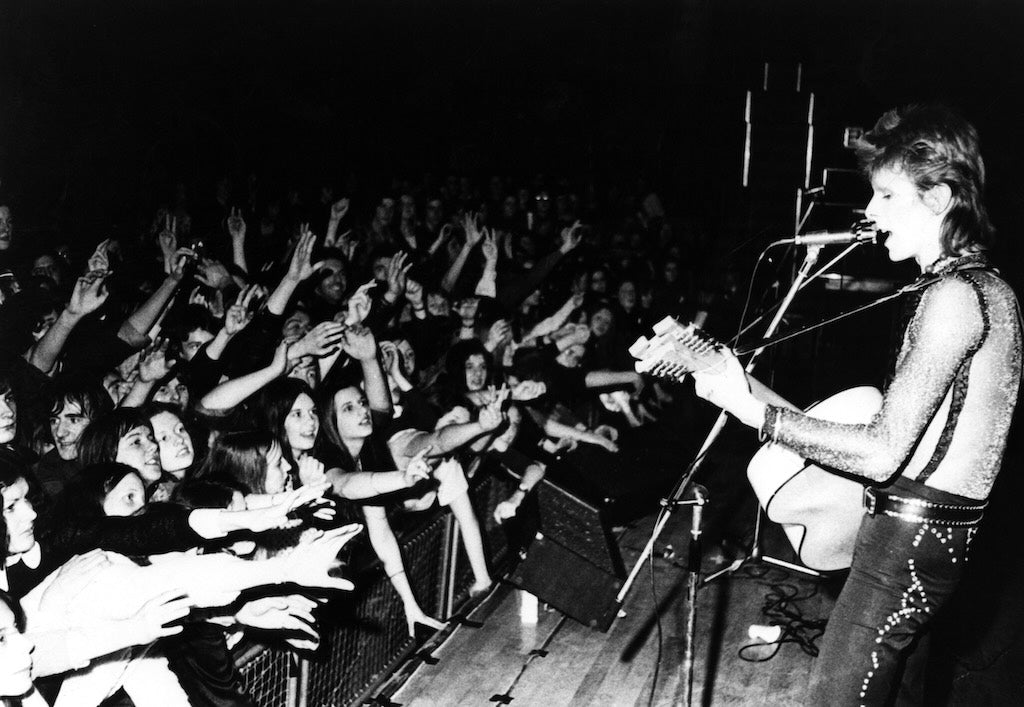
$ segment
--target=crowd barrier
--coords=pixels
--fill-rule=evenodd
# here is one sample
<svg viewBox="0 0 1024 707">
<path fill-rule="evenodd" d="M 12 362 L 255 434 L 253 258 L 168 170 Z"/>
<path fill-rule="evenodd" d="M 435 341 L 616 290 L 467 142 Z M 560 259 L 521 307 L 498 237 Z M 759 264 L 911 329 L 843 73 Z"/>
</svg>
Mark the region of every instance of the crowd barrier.
<svg viewBox="0 0 1024 707">
<path fill-rule="evenodd" d="M 319 611 L 321 645 L 314 655 L 301 655 L 278 646 L 248 646 L 237 654 L 244 685 L 258 707 L 332 707 L 359 704 L 368 699 L 402 662 L 409 658 L 417 644 L 408 634 L 402 604 L 378 561 L 353 571 L 355 591 L 332 601 Z M 445 508 L 413 516 L 407 527 L 396 529 L 410 583 L 423 610 L 442 619 L 449 619 L 468 603 L 472 576 L 453 515 Z M 491 518 L 496 504 L 511 494 L 517 482 L 510 477 L 481 468 L 471 481 L 470 494 L 476 509 L 493 575 L 498 578 L 513 558 L 506 529 Z"/>
</svg>

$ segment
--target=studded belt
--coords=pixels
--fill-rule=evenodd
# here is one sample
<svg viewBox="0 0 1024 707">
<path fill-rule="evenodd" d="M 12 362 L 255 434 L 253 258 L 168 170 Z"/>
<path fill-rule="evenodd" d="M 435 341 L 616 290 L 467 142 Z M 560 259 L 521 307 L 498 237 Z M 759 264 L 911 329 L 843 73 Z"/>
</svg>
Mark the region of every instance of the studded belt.
<svg viewBox="0 0 1024 707">
<path fill-rule="evenodd" d="M 918 523 L 930 523 L 951 526 L 973 526 L 978 524 L 983 516 L 987 503 L 976 505 L 964 505 L 944 504 L 892 494 L 868 486 L 863 492 L 863 505 L 868 515 L 884 515 Z"/>
</svg>

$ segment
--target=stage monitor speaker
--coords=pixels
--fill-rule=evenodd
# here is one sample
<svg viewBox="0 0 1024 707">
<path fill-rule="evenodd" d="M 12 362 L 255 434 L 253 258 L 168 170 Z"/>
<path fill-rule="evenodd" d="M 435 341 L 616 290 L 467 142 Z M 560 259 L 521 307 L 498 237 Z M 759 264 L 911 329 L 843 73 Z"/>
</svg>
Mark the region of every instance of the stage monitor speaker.
<svg viewBox="0 0 1024 707">
<path fill-rule="evenodd" d="M 615 598 L 625 579 L 625 571 L 618 548 L 606 525 L 599 509 L 545 479 L 537 490 L 537 499 L 540 512 L 540 527 L 522 560 L 511 575 L 511 581 L 581 623 L 606 632 L 615 618 L 618 608 Z"/>
</svg>

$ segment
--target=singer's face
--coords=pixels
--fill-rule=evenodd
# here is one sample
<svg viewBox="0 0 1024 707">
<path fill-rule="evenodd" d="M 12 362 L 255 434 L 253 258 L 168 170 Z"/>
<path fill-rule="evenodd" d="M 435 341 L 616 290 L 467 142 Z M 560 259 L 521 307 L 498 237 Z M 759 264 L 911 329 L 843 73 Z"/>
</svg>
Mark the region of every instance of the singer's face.
<svg viewBox="0 0 1024 707">
<path fill-rule="evenodd" d="M 890 233 L 885 242 L 891 261 L 897 262 L 912 258 L 916 259 L 922 267 L 933 262 L 942 254 L 939 242 L 943 214 L 937 213 L 926 204 L 915 183 L 901 171 L 883 167 L 875 173 L 871 180 L 873 195 L 865 211 L 866 216 L 877 224 L 879 230 Z"/>
</svg>

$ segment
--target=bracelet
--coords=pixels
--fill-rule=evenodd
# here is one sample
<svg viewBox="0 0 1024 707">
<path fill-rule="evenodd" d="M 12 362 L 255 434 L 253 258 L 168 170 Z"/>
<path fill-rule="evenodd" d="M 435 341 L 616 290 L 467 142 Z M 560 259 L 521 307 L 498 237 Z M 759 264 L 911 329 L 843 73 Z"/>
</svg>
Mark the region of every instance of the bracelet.
<svg viewBox="0 0 1024 707">
<path fill-rule="evenodd" d="M 759 431 L 758 437 L 760 442 L 770 441 L 772 443 L 777 442 L 778 428 L 782 409 L 774 406 L 766 406 L 764 422 Z"/>
<path fill-rule="evenodd" d="M 392 579 L 407 572 L 403 569 L 388 575 L 387 576 L 388 579 Z"/>
</svg>

